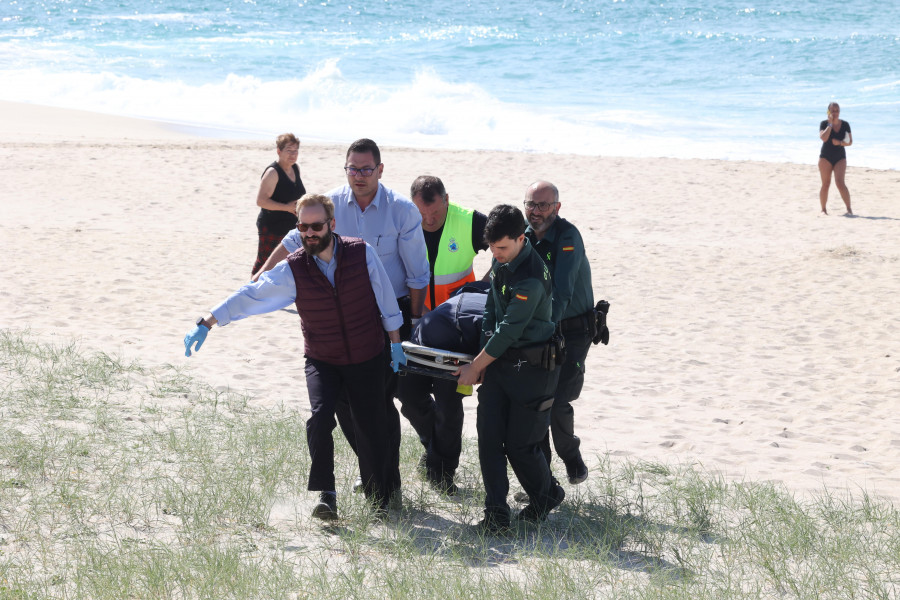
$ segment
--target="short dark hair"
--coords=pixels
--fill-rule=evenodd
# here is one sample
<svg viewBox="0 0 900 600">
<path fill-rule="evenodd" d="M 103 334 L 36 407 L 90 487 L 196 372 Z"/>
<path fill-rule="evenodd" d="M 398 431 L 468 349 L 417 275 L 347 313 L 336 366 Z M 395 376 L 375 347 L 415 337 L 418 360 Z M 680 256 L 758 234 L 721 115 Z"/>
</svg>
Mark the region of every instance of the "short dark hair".
<svg viewBox="0 0 900 600">
<path fill-rule="evenodd" d="M 423 203 L 431 205 L 439 196 L 442 200 L 446 198 L 446 191 L 443 183 L 438 177 L 427 175 L 423 175 L 415 179 L 410 188 L 410 200 L 417 195 L 421 195 Z"/>
<path fill-rule="evenodd" d="M 508 237 L 514 240 L 519 238 L 526 231 L 526 222 L 522 213 L 517 207 L 507 204 L 501 204 L 494 207 L 488 215 L 486 225 L 484 231 L 484 241 L 490 244 L 498 241 L 505 237 Z"/>
<path fill-rule="evenodd" d="M 366 138 L 362 138 L 353 142 L 348 149 L 345 158 L 345 162 L 351 153 L 371 153 L 377 165 L 381 164 L 380 152 L 378 146 L 373 140 Z"/>
</svg>

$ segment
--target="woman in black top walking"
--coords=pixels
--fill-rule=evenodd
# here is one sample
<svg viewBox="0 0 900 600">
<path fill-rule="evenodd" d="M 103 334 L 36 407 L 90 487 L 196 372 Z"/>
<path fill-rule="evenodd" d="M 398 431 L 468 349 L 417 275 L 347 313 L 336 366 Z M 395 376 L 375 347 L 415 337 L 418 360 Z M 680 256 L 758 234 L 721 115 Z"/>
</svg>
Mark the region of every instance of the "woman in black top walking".
<svg viewBox="0 0 900 600">
<path fill-rule="evenodd" d="M 818 163 L 822 184 L 819 195 L 820 197 L 821 213 L 827 215 L 826 205 L 830 183 L 833 174 L 835 183 L 846 206 L 846 215 L 852 216 L 850 193 L 844 181 L 847 163 L 845 147 L 852 145 L 852 136 L 849 123 L 840 119 L 840 107 L 835 101 L 828 105 L 827 119 L 822 121 L 820 125 L 820 138 L 823 142 Z"/>
<path fill-rule="evenodd" d="M 306 191 L 301 179 L 299 168 L 296 164 L 299 150 L 299 139 L 291 133 L 279 135 L 276 141 L 278 160 L 270 164 L 263 172 L 256 202 L 260 209 L 257 224 L 259 239 L 257 259 L 250 274 L 255 274 L 261 267 L 286 234 L 297 225 L 296 202 Z"/>
</svg>

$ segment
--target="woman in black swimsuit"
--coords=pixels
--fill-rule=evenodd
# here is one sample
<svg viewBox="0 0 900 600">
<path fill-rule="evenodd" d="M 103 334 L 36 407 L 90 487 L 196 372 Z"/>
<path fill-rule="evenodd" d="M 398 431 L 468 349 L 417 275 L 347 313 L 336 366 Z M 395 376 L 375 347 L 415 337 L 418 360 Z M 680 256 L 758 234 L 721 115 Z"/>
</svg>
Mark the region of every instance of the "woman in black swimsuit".
<svg viewBox="0 0 900 600">
<path fill-rule="evenodd" d="M 820 125 L 820 138 L 823 142 L 818 163 L 822 184 L 819 195 L 821 207 L 821 213 L 827 215 L 826 207 L 829 188 L 833 172 L 835 183 L 846 206 L 846 215 L 852 216 L 850 193 L 844 181 L 847 163 L 845 147 L 852 145 L 852 136 L 849 123 L 839 119 L 840 108 L 837 103 L 833 102 L 828 105 L 827 119 L 822 121 Z"/>
</svg>

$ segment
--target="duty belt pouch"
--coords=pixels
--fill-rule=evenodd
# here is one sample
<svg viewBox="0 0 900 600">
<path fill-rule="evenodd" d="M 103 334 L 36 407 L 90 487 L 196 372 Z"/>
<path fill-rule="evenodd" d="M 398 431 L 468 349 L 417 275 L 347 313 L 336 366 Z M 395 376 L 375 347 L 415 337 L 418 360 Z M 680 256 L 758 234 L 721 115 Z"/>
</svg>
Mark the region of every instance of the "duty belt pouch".
<svg viewBox="0 0 900 600">
<path fill-rule="evenodd" d="M 566 360 L 566 347 L 565 338 L 562 333 L 560 325 L 557 324 L 556 328 L 547 345 L 550 346 L 553 355 L 552 359 L 549 363 L 548 370 L 553 370 L 556 366 L 564 364 Z"/>
<path fill-rule="evenodd" d="M 552 371 L 556 365 L 556 354 L 554 345 L 553 345 L 552 341 L 541 346 L 541 356 L 540 367 L 544 369 Z"/>
<path fill-rule="evenodd" d="M 544 366 L 546 348 L 547 344 L 539 344 L 516 349 L 518 354 L 531 366 L 540 367 Z"/>
<path fill-rule="evenodd" d="M 592 337 L 592 341 L 594 345 L 601 343 L 608 346 L 609 338 L 609 330 L 607 326 L 607 315 L 611 304 L 605 300 L 600 300 L 596 305 L 594 309 L 595 319 L 592 320 L 592 326 L 591 331 Z"/>
</svg>

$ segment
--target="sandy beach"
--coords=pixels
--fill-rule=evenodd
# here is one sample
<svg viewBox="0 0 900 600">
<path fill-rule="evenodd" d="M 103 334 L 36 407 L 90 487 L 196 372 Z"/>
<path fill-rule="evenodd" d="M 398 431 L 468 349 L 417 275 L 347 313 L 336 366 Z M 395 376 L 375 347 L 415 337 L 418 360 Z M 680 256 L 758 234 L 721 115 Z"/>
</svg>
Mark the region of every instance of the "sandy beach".
<svg viewBox="0 0 900 600">
<path fill-rule="evenodd" d="M 441 176 L 453 201 L 485 212 L 500 202 L 520 204 L 528 183 L 542 177 L 560 186 L 563 215 L 580 227 L 592 266 L 595 295 L 610 301 L 611 345 L 594 347 L 588 357 L 586 386 L 576 405 L 577 432 L 589 467 L 602 453 L 670 463 L 698 463 L 731 479 L 776 480 L 804 494 L 822 487 L 863 489 L 900 501 L 900 209 L 896 202 L 900 173 L 854 167 L 851 147 L 847 180 L 857 217 L 848 219 L 833 187 L 827 217 L 818 216 L 817 140 L 812 138 L 809 164 L 790 164 L 383 148 L 384 184 L 405 193 L 416 175 Z M 258 406 L 284 406 L 307 412 L 298 318 L 288 309 L 215 329 L 197 356 L 185 359 L 182 338 L 197 316 L 248 280 L 256 249 L 255 196 L 261 170 L 274 159 L 273 142 L 202 138 L 184 128 L 146 121 L 0 102 L 0 243 L 4 280 L 0 297 L 0 328 L 23 330 L 60 342 L 79 340 L 83 347 L 137 359 L 148 365 L 179 364 L 214 387 L 247 390 Z M 301 146 L 299 162 L 307 191 L 323 192 L 342 183 L 345 143 Z M 474 436 L 475 399 L 468 399 L 466 428 Z M 483 273 L 490 261 L 482 254 L 475 265 Z"/>
</svg>

